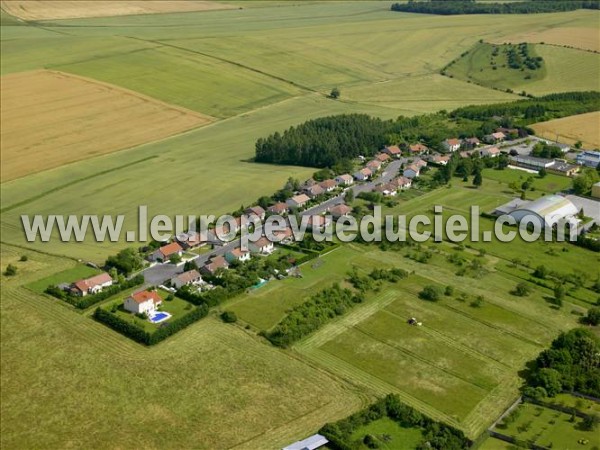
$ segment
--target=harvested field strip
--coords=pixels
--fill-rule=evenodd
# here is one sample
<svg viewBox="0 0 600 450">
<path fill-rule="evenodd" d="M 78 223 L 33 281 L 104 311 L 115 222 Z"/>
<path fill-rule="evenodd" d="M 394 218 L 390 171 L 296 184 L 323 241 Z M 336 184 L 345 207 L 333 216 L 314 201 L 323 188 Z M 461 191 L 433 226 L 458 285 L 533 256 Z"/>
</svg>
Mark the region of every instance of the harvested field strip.
<svg viewBox="0 0 600 450">
<path fill-rule="evenodd" d="M 162 139 L 209 123 L 212 118 L 118 88 L 86 79 L 52 71 L 37 71 L 8 75 L 0 78 L 2 98 L 2 128 L 0 137 L 2 145 L 2 182 L 84 159 L 121 150 L 152 141 Z"/>
</svg>

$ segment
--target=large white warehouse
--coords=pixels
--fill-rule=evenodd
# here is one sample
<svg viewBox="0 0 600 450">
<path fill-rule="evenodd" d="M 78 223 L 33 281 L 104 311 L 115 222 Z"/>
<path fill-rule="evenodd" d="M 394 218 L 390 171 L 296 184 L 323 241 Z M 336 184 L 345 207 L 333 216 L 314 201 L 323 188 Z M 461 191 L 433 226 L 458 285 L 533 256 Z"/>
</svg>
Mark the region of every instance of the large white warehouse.
<svg viewBox="0 0 600 450">
<path fill-rule="evenodd" d="M 551 227 L 565 217 L 574 216 L 578 215 L 578 208 L 568 199 L 558 195 L 549 195 L 528 203 L 508 213 L 519 223 L 525 218 L 532 221 L 537 219 L 542 227 Z"/>
</svg>

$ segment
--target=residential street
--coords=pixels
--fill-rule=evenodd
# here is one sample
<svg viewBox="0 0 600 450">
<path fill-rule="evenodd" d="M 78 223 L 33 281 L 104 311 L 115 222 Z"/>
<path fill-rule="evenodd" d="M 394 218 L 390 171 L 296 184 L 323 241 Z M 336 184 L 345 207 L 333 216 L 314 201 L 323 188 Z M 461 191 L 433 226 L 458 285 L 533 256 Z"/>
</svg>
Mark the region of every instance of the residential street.
<svg viewBox="0 0 600 450">
<path fill-rule="evenodd" d="M 407 160 L 407 158 L 400 158 L 389 163 L 384 169 L 381 175 L 374 180 L 360 184 L 356 184 L 350 187 L 353 191 L 355 197 L 360 193 L 373 191 L 376 186 L 383 183 L 387 183 L 397 176 L 400 168 Z M 161 263 L 148 268 L 143 271 L 146 283 L 153 285 L 158 285 L 162 284 L 177 274 L 183 272 L 183 264 L 178 266 L 168 263 Z M 236 239 L 222 246 L 217 246 L 210 252 L 200 255 L 194 259 L 197 267 L 201 267 L 211 258 L 215 256 L 222 255 L 236 248 L 240 245 L 240 239 Z M 329 199 L 322 203 L 299 213 L 303 216 L 308 215 L 318 215 L 326 212 L 332 207 L 343 202 L 343 194 Z"/>
</svg>

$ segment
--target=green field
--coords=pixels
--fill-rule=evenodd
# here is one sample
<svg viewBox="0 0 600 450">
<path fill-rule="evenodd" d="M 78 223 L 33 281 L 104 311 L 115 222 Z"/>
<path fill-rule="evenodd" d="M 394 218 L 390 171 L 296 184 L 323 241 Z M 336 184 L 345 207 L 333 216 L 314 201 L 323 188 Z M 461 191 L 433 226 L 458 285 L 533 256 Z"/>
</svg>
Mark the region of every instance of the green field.
<svg viewBox="0 0 600 450">
<path fill-rule="evenodd" d="M 314 169 L 252 164 L 256 139 L 312 118 L 341 113 L 365 113 L 385 118 L 516 99 L 514 95 L 439 75 L 440 69 L 481 40 L 500 42 L 506 37 L 568 27 L 597 27 L 598 11 L 531 15 L 466 17 L 389 13 L 389 2 L 289 2 L 243 2 L 243 9 L 198 13 L 130 16 L 23 23 L 1 13 L 1 75 L 41 69 L 65 71 L 112 84 L 215 117 L 215 123 L 167 139 L 34 174 L 1 184 L 1 267 L 17 265 L 17 276 L 1 278 L 1 448 L 134 448 L 277 449 L 316 432 L 324 423 L 335 421 L 370 404 L 375 397 L 393 392 L 426 414 L 462 428 L 471 438 L 486 428 L 516 396 L 520 382 L 517 373 L 561 331 L 575 326 L 579 316 L 598 296 L 587 289 L 594 278 L 598 255 L 568 244 L 521 244 L 479 243 L 460 251 L 447 242 L 423 248 L 435 251 L 427 265 L 413 261 L 408 249 L 395 247 L 385 253 L 374 246 L 346 245 L 301 267 L 302 279 L 274 280 L 221 306 L 238 314 L 240 324 L 223 324 L 215 312 L 156 346 L 146 348 L 92 320 L 90 310 L 81 314 L 40 292 L 53 282 L 71 281 L 94 272 L 74 260 L 101 262 L 119 249 L 140 243 L 83 241 L 75 242 L 26 243 L 20 215 L 125 214 L 124 230 L 137 230 L 137 206 L 147 205 L 149 214 L 217 214 L 233 211 L 281 188 L 289 176 L 306 179 Z M 375 268 L 393 266 L 416 272 L 390 289 L 368 293 L 366 301 L 288 350 L 275 349 L 256 333 L 276 325 L 290 309 L 332 282 L 342 282 L 353 266 L 366 273 Z M 448 212 L 465 212 L 473 203 L 488 211 L 513 197 L 507 184 L 520 173 L 484 171 L 484 185 L 477 190 L 455 178 L 450 189 L 402 194 L 396 207 L 384 211 L 399 214 L 429 213 L 434 204 L 443 204 Z M 546 63 L 546 76 L 526 86 L 531 93 L 597 88 L 598 55 L 557 47 L 537 46 Z M 516 283 L 529 277 L 529 267 L 543 263 L 565 274 L 580 270 L 585 262 L 586 285 L 570 292 L 562 309 L 553 309 L 546 299 L 551 290 L 536 286 L 528 298 L 516 298 L 509 293 Z M 421 436 L 379 420 L 356 432 L 392 436 L 388 447 L 409 446 Z M 449 253 L 461 251 L 470 262 L 485 247 L 483 277 L 457 276 L 457 267 L 446 260 Z M 432 304 L 418 299 L 418 291 L 432 283 L 453 286 L 457 294 Z M 535 181 L 531 198 L 567 187 L 569 179 L 551 176 Z M 186 302 L 176 300 L 166 307 L 178 314 L 185 312 Z M 475 294 L 486 298 L 479 309 L 469 304 Z M 405 321 L 416 315 L 424 326 L 410 328 Z M 333 87 L 341 88 L 340 100 L 325 97 Z M 126 291 L 103 303 L 122 301 Z M 518 257 L 523 264 L 514 268 L 510 261 Z"/>
<path fill-rule="evenodd" d="M 279 350 L 269 347 L 241 329 L 209 317 L 153 348 L 146 348 L 58 302 L 22 287 L 32 281 L 76 266 L 73 261 L 30 252 L 28 262 L 17 262 L 23 251 L 10 246 L 1 245 L 2 267 L 10 263 L 18 265 L 18 275 L 12 278 L 2 276 L 0 309 L 2 352 L 0 376 L 2 381 L 2 448 L 25 449 L 43 446 L 55 448 L 74 446 L 88 448 L 227 448 L 280 448 L 317 429 L 325 422 L 338 419 L 366 405 L 370 399 L 344 383 Z M 35 417 L 35 428 L 27 421 L 23 417 Z"/>
<path fill-rule="evenodd" d="M 544 407 L 526 403 L 518 407 L 515 420 L 507 426 L 500 425 L 494 430 L 500 433 L 515 437 L 522 441 L 529 441 L 547 448 L 554 448 L 567 449 L 585 447 L 593 448 L 600 445 L 600 437 L 597 432 L 583 430 L 580 426 L 582 419 L 578 418 L 572 423 L 571 415 Z M 587 444 L 583 445 L 577 442 L 581 439 L 587 440 Z M 494 448 L 491 443 L 481 448 Z"/>
<path fill-rule="evenodd" d="M 69 284 L 82 279 L 88 278 L 101 272 L 100 270 L 85 265 L 78 264 L 74 268 L 63 271 L 41 279 L 27 285 L 28 288 L 38 293 L 43 293 L 48 286 L 53 285 L 57 285 L 63 283 L 67 283 Z"/>
<path fill-rule="evenodd" d="M 386 417 L 372 422 L 367 425 L 357 428 L 352 435 L 352 440 L 361 442 L 368 433 L 376 438 L 380 448 L 386 450 L 391 450 L 414 449 L 421 441 L 422 437 L 422 433 L 419 429 L 409 428 L 403 428 L 394 421 Z M 362 445 L 361 450 L 369 448 Z"/>
<path fill-rule="evenodd" d="M 441 68 L 477 42 L 478 37 L 494 41 L 523 31 L 559 27 L 568 19 L 570 26 L 589 26 L 598 13 L 589 11 L 511 17 L 510 23 L 500 16 L 484 16 L 475 21 L 463 16 L 444 17 L 389 13 L 387 3 L 364 2 L 248 4 L 245 9 L 213 12 L 49 21 L 37 26 L 11 26 L 10 17 L 3 17 L 1 48 L 3 74 L 45 68 L 75 73 L 130 89 L 226 120 L 158 142 L 79 162 L 2 184 L 0 188 L 3 200 L 1 226 L 3 241 L 97 262 L 125 246 L 125 242 L 99 244 L 88 238 L 84 243 L 65 245 L 59 242 L 29 244 L 23 238 L 20 214 L 80 214 L 91 211 L 100 214 L 126 214 L 125 229 L 136 230 L 137 205 L 148 205 L 151 214 L 216 214 L 231 211 L 279 188 L 288 176 L 308 177 L 310 169 L 263 166 L 244 162 L 253 156 L 255 139 L 314 117 L 351 112 L 363 112 L 387 118 L 454 108 L 465 104 L 505 101 L 518 97 L 438 75 Z M 589 77 L 587 58 L 598 56 L 588 53 L 568 63 L 579 68 L 574 74 L 562 75 L 571 83 L 578 77 Z M 324 97 L 336 85 L 343 91 L 339 102 Z M 554 55 L 544 55 L 550 74 Z M 562 62 L 565 56 L 557 53 L 556 58 Z"/>
<path fill-rule="evenodd" d="M 479 43 L 465 55 L 461 57 L 445 70 L 448 75 L 463 81 L 469 81 L 484 86 L 504 90 L 511 89 L 517 93 L 523 91 L 536 95 L 542 95 L 556 92 L 582 90 L 598 90 L 600 86 L 597 75 L 600 71 L 600 56 L 594 53 L 581 50 L 539 44 L 535 45 L 529 44 L 529 51 L 531 56 L 539 56 L 543 58 L 543 66 L 536 70 L 509 68 L 501 50 L 496 58 L 492 57 L 494 45 L 485 43 Z M 496 61 L 495 69 L 491 62 Z M 498 45 L 499 49 L 505 48 Z"/>
</svg>

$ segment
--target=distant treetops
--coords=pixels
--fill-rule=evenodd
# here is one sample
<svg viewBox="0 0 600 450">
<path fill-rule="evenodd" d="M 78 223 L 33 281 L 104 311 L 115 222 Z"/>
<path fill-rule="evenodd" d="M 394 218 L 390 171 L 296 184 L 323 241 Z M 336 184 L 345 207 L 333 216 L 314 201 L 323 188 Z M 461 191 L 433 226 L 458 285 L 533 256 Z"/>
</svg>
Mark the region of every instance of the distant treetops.
<svg viewBox="0 0 600 450">
<path fill-rule="evenodd" d="M 444 0 L 422 1 L 409 0 L 408 3 L 396 3 L 391 6 L 392 11 L 429 14 L 446 15 L 477 14 L 526 14 L 571 11 L 579 9 L 600 9 L 600 2 L 597 0 L 585 0 L 581 1 L 573 0 L 533 0 L 517 2 L 503 3 L 490 3 L 476 2 L 473 0 Z"/>
</svg>

